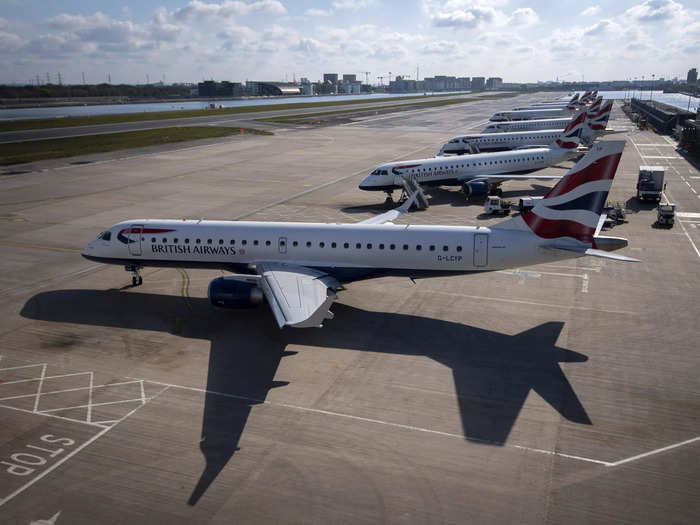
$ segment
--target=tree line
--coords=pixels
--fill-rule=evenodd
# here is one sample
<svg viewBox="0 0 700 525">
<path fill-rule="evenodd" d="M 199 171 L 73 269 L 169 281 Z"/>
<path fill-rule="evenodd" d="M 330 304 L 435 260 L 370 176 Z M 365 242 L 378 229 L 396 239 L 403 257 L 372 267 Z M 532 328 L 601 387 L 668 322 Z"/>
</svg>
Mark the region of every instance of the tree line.
<svg viewBox="0 0 700 525">
<path fill-rule="evenodd" d="M 10 99 L 31 98 L 115 97 L 142 98 L 161 98 L 184 97 L 190 96 L 190 86 L 182 85 L 166 85 L 154 84 L 134 85 L 122 84 L 116 85 L 105 83 L 101 84 L 89 84 L 69 85 L 47 84 L 38 86 L 29 84 L 21 86 L 9 85 L 0 85 L 0 98 Z"/>
</svg>

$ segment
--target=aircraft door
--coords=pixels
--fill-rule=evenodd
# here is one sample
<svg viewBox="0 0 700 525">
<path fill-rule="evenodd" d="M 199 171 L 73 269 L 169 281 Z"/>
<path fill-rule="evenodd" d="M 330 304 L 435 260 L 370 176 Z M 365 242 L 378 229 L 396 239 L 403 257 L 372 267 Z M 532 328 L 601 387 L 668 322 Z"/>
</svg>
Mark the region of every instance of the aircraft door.
<svg viewBox="0 0 700 525">
<path fill-rule="evenodd" d="M 141 241 L 143 229 L 143 225 L 132 225 L 129 229 L 127 235 L 129 251 L 130 255 L 137 256 L 142 256 Z"/>
<path fill-rule="evenodd" d="M 488 262 L 488 234 L 478 233 L 474 235 L 474 242 L 473 263 L 474 267 L 482 267 L 487 266 Z"/>
<path fill-rule="evenodd" d="M 278 246 L 280 255 L 281 254 L 286 254 L 287 250 L 287 238 L 285 237 L 280 237 L 278 241 Z"/>
</svg>

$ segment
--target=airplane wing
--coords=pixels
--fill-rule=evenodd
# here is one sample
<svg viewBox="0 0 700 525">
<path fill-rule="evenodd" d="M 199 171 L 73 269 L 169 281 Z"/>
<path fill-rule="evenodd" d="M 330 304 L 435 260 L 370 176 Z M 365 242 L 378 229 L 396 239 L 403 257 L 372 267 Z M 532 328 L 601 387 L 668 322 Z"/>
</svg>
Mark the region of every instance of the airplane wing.
<svg viewBox="0 0 700 525">
<path fill-rule="evenodd" d="M 470 176 L 465 177 L 460 181 L 467 182 L 478 182 L 501 183 L 510 180 L 559 180 L 564 175 L 543 175 L 529 174 L 525 175 L 513 174 L 492 174 L 494 175 L 486 174 L 488 175 Z"/>
<path fill-rule="evenodd" d="M 335 291 L 340 287 L 340 283 L 334 278 L 323 272 L 299 265 L 290 265 L 282 263 L 260 263 L 256 265 L 256 270 L 260 278 L 259 282 L 267 301 L 280 328 L 285 326 L 298 327 L 320 327 L 325 319 L 332 319 L 333 315 L 329 310 L 330 306 L 337 297 Z"/>
</svg>

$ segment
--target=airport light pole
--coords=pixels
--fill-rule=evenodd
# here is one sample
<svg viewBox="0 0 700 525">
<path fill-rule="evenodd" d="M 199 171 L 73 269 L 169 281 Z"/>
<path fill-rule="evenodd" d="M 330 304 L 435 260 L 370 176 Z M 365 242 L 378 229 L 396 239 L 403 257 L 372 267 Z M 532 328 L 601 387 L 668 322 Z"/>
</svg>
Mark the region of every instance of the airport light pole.
<svg viewBox="0 0 700 525">
<path fill-rule="evenodd" d="M 653 91 L 655 83 L 655 74 L 652 74 L 652 83 L 650 92 L 650 96 L 649 100 L 650 102 L 652 101 Z"/>
</svg>

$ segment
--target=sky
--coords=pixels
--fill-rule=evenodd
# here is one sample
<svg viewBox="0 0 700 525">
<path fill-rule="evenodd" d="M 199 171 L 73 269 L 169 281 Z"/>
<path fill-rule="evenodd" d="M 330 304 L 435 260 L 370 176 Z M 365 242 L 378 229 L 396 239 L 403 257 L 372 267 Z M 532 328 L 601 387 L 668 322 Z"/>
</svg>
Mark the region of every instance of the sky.
<svg viewBox="0 0 700 525">
<path fill-rule="evenodd" d="M 627 0 L 582 2 L 522 0 L 242 0 L 66 0 L 60 1 L 0 0 L 0 83 L 26 83 L 38 76 L 56 83 L 59 72 L 64 83 L 93 83 L 110 80 L 114 83 L 197 82 L 206 79 L 237 81 L 254 80 L 280 81 L 303 77 L 318 81 L 324 72 L 357 74 L 358 79 L 379 83 L 378 77 L 402 75 L 415 78 L 438 75 L 501 77 L 507 82 L 605 80 L 678 76 L 684 79 L 689 68 L 700 67 L 700 0 Z"/>
</svg>

